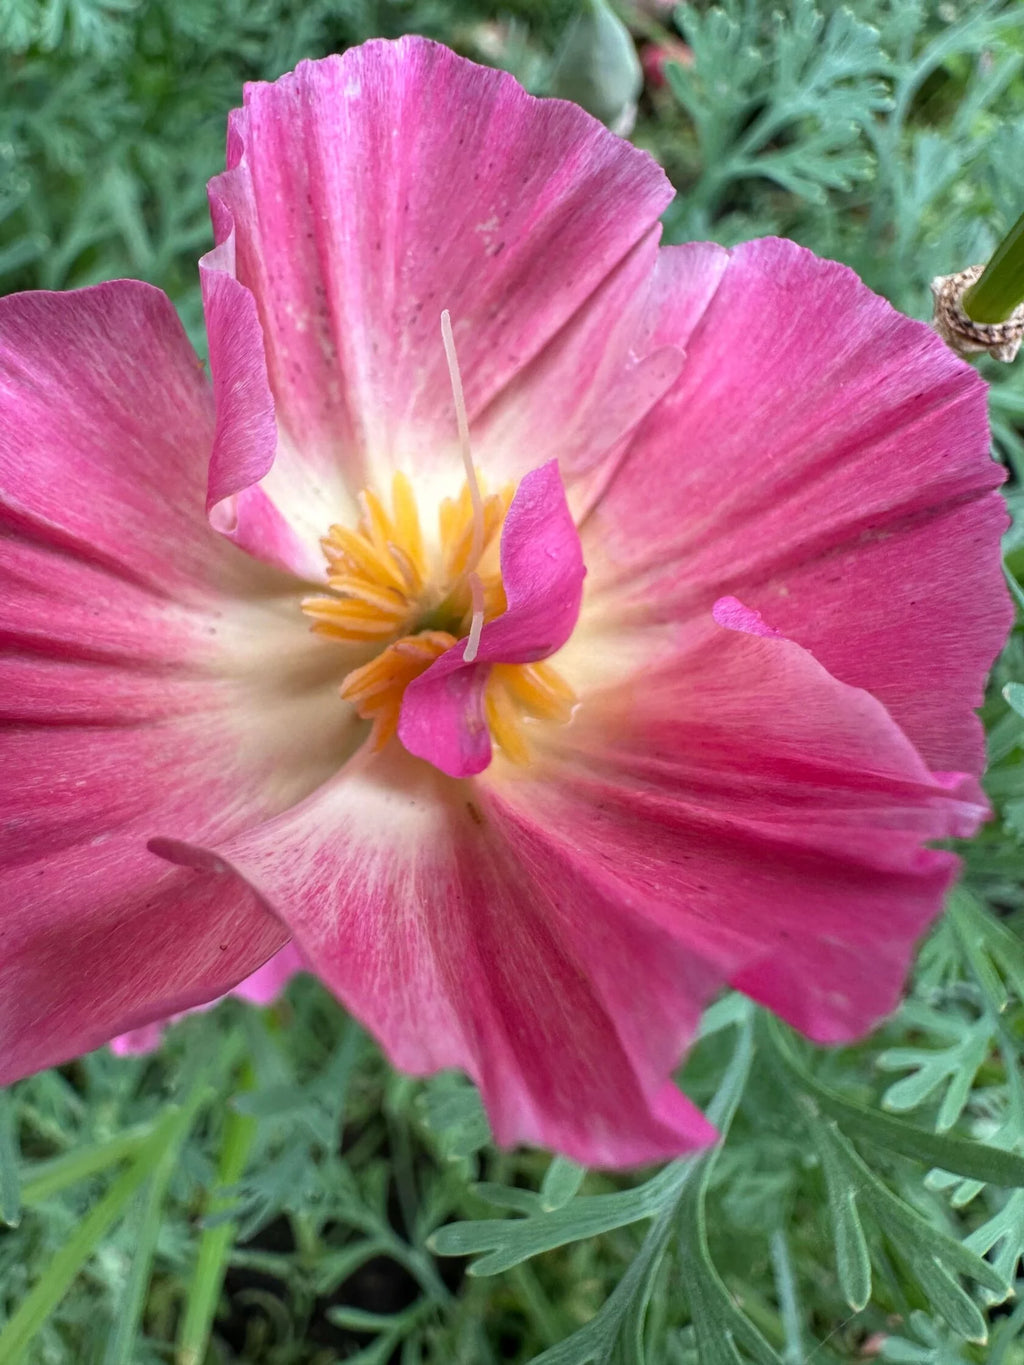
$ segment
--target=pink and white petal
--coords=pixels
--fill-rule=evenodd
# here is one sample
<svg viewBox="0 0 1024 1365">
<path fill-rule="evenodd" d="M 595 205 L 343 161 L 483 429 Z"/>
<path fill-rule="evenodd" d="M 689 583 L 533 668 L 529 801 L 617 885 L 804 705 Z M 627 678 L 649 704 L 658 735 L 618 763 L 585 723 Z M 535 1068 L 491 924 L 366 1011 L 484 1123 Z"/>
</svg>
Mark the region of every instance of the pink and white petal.
<svg viewBox="0 0 1024 1365">
<path fill-rule="evenodd" d="M 244 739 L 232 737 L 240 762 L 277 753 L 285 788 L 303 784 L 300 727 L 309 727 L 313 752 L 334 751 L 344 713 L 336 698 L 336 662 L 329 647 L 312 637 L 295 601 L 304 584 L 258 564 L 210 530 L 205 513 L 206 467 L 213 439 L 213 413 L 208 386 L 167 298 L 145 284 L 118 282 L 71 293 L 15 295 L 0 302 L 0 574 L 3 713 L 8 724 L 39 724 L 39 771 L 45 773 L 47 733 L 58 743 L 55 721 L 120 727 L 233 708 Z"/>
<path fill-rule="evenodd" d="M 203 514 L 207 463 L 213 438 L 213 406 L 203 370 L 167 297 L 153 287 L 133 281 L 118 281 L 68 293 L 28 293 L 0 298 L 0 403 L 5 418 L 0 433 L 0 490 L 3 522 L 41 543 L 74 553 L 154 592 L 183 597 L 214 578 L 218 568 L 231 577 L 223 547 L 209 533 Z"/>
<path fill-rule="evenodd" d="M 227 832 L 305 795 L 346 752 L 345 722 L 322 645 L 311 638 L 294 603 L 296 584 L 248 560 L 208 528 L 203 505 L 205 466 L 212 437 L 212 411 L 196 365 L 165 298 L 146 286 L 126 285 L 0 301 L 0 597 L 5 603 L 0 638 L 0 750 L 5 776 L 0 792 L 0 893 L 6 946 L 0 967 L 0 1075 L 6 1080 L 89 1049 L 117 1033 L 221 993 L 261 965 L 287 935 L 252 897 L 168 867 L 146 850 L 147 837 L 170 824 L 196 836 Z M 270 674 L 268 653 L 283 662 Z"/>
<path fill-rule="evenodd" d="M 278 999 L 293 976 L 307 969 L 293 942 L 289 941 L 259 968 L 227 993 L 259 1006 L 268 1006 Z M 153 1022 L 119 1035 L 110 1040 L 110 1048 L 117 1055 L 133 1055 L 151 1053 L 160 1047 L 166 1027 L 189 1013 L 205 1012 L 220 1003 L 227 996 L 219 996 L 207 1003 L 164 1020 Z"/>
<path fill-rule="evenodd" d="M 438 327 L 442 308 L 451 311 L 471 422 L 552 339 L 653 227 L 671 192 L 654 160 L 621 141 L 574 105 L 529 97 L 509 75 L 475 65 L 422 38 L 406 37 L 394 42 L 373 42 L 320 62 L 306 62 L 273 85 L 251 84 L 230 128 L 228 170 L 210 184 L 217 243 L 232 242 L 233 268 L 221 257 L 207 265 L 229 270 L 255 297 L 266 346 L 267 373 L 283 438 L 277 457 L 291 483 L 295 460 L 308 464 L 306 483 L 330 489 L 340 469 L 351 489 L 380 480 L 398 466 L 446 477 L 458 467 L 451 394 Z M 213 372 L 220 366 L 219 346 L 210 347 Z"/>
<path fill-rule="evenodd" d="M 709 611 L 716 598 L 733 593 L 813 652 L 833 674 L 880 697 L 933 767 L 980 770 L 980 731 L 971 709 L 980 701 L 983 677 L 1012 618 L 997 547 L 1006 517 L 995 489 L 1004 476 L 989 456 L 984 384 L 927 327 L 898 314 L 843 266 L 818 259 L 791 243 L 769 239 L 735 248 L 700 323 L 691 333 L 681 380 L 640 427 L 610 487 L 584 530 L 584 548 L 602 610 L 627 621 L 673 621 Z M 665 334 L 671 335 L 677 309 L 684 329 L 693 326 L 689 283 L 696 246 L 665 249 L 665 278 L 680 277 L 665 293 Z"/>
<path fill-rule="evenodd" d="M 555 460 L 527 474 L 519 484 L 502 528 L 500 555 L 502 581 L 507 603 L 506 611 L 482 627 L 474 660 L 466 662 L 468 639 L 458 641 L 405 689 L 398 729 L 399 737 L 409 752 L 427 760 L 453 778 L 480 773 L 490 760 L 491 747 L 482 705 L 490 663 L 527 663 L 544 659 L 565 644 L 578 620 L 585 573 L 580 543 Z"/>
<path fill-rule="evenodd" d="M 253 295 L 233 277 L 234 240 L 232 235 L 199 262 L 217 418 L 208 476 L 207 505 L 212 525 L 249 553 L 266 562 L 314 580 L 322 579 L 325 565 L 318 541 L 327 526 L 353 512 L 352 495 L 345 490 L 341 467 L 316 473 L 303 461 L 290 456 L 285 437 L 279 437 L 275 406 L 268 379 L 263 335 Z M 283 446 L 281 457 L 275 461 L 280 440 Z"/>
<path fill-rule="evenodd" d="M 653 661 L 634 686 L 587 697 L 570 727 L 549 729 L 536 771 L 490 768 L 482 783 L 605 896 L 669 933 L 687 951 L 820 1042 L 838 1042 L 860 1035 L 896 1005 L 917 938 L 937 915 L 959 860 L 926 847 L 928 841 L 971 833 L 986 811 L 974 778 L 930 772 L 907 738 L 876 699 L 833 678 L 803 649 L 732 605 L 729 629 L 711 625 L 676 658 Z"/>
<path fill-rule="evenodd" d="M 0 898 L 6 949 L 0 966 L 0 1078 L 5 1081 L 88 1050 L 116 1034 L 222 995 L 262 965 L 289 935 L 243 888 L 169 867 L 147 850 L 147 839 L 169 827 L 184 837 L 213 838 L 269 815 L 303 796 L 342 761 L 353 741 L 346 728 L 351 724 L 328 681 L 318 690 L 260 694 L 260 679 L 215 668 L 183 631 L 176 634 L 178 645 L 189 646 L 174 669 L 153 660 L 109 662 L 74 658 L 74 641 L 62 641 L 70 660 L 32 655 L 0 659 L 3 723 L 0 751 L 6 776 L 0 794 Z"/>
<path fill-rule="evenodd" d="M 291 928 L 309 966 L 378 1037 L 395 1065 L 419 1075 L 458 1065 L 479 1083 L 499 1143 L 538 1142 L 596 1165 L 630 1165 L 673 1155 L 713 1140 L 713 1129 L 669 1083 L 669 1074 L 715 984 L 713 975 L 659 927 L 626 914 L 547 852 L 535 829 L 507 819 L 490 792 L 447 779 L 393 745 L 376 756 L 361 755 L 305 803 L 209 852 L 164 841 L 161 851 L 198 867 L 232 867 Z"/>
<path fill-rule="evenodd" d="M 138 822 L 37 861 L 3 869 L 2 884 L 6 949 L 0 969 L 0 1084 L 96 1048 L 113 1037 L 159 1020 L 224 993 L 268 958 L 287 938 L 287 932 L 245 889 L 164 865 L 145 848 L 145 826 Z"/>
<path fill-rule="evenodd" d="M 293 977 L 308 969 L 295 941 L 290 941 L 255 972 L 233 988 L 231 994 L 259 1006 L 266 1006 L 275 1002 L 282 994 Z"/>
<path fill-rule="evenodd" d="M 154 1022 L 118 1035 L 110 1040 L 109 1046 L 114 1054 L 119 1056 L 142 1055 L 156 1051 L 162 1043 L 166 1022 Z"/>
<path fill-rule="evenodd" d="M 222 994 L 261 965 L 288 935 L 245 890 L 168 867 L 146 849 L 147 838 L 167 826 L 206 837 L 263 817 L 321 775 L 297 768 L 274 710 L 246 711 L 245 687 L 215 674 L 186 632 L 173 634 L 182 654 L 175 670 L 153 659 L 109 661 L 74 657 L 74 640 L 61 641 L 69 661 L 29 652 L 0 661 L 4 724 L 0 748 L 6 777 L 0 792 L 0 887 L 6 948 L 0 966 L 0 1076 L 5 1081 L 81 1053 L 120 1033 Z M 300 697 L 291 723 L 300 723 L 310 710 Z"/>
<path fill-rule="evenodd" d="M 473 424 L 473 453 L 484 469 L 490 465 L 517 473 L 556 457 L 578 521 L 609 476 L 631 432 L 678 378 L 691 328 L 699 319 L 729 257 L 724 249 L 708 244 L 703 254 L 690 256 L 694 267 L 684 289 L 692 311 L 690 327 L 677 304 L 683 285 L 675 277 L 667 283 L 673 294 L 673 328 L 668 333 L 662 324 L 665 308 L 664 254 L 658 250 L 658 230 L 649 233 L 595 291 L 587 303 L 530 364 L 517 374 Z"/>
</svg>

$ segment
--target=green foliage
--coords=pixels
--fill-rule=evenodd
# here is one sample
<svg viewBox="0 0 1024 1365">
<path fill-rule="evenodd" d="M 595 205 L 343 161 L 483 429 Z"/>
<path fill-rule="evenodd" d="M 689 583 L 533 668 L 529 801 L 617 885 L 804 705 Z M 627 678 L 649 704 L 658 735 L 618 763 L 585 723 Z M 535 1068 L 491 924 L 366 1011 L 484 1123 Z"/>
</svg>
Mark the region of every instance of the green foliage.
<svg viewBox="0 0 1024 1365">
<path fill-rule="evenodd" d="M 1014 1304 L 1024 1240 L 1024 644 L 1018 631 L 1000 662 L 986 709 L 994 819 L 965 853 L 968 877 L 921 955 L 912 997 L 874 1040 L 819 1054 L 732 995 L 711 1008 L 683 1080 L 727 1136 L 716 1151 L 639 1177 L 611 1177 L 537 1154 L 496 1152 L 476 1090 L 456 1075 L 415 1083 L 392 1074 L 356 1026 L 309 980 L 295 982 L 281 1006 L 260 1015 L 231 1004 L 177 1026 L 154 1059 L 118 1059 L 103 1050 L 0 1096 L 0 1359 L 54 1365 L 245 1361 L 252 1365 L 527 1363 L 550 1365 L 830 1365 L 865 1358 L 930 1365 L 1024 1365 L 1024 1307 Z M 635 138 L 663 162 L 681 193 L 665 217 L 669 240 L 709 236 L 726 243 L 776 231 L 845 261 L 908 313 L 926 315 L 930 277 L 984 258 L 1018 213 L 1024 142 L 1024 13 L 1017 4 L 955 0 L 783 0 L 684 4 L 660 20 L 622 3 L 619 12 L 643 41 L 685 40 L 695 60 L 643 95 Z M 169 290 L 197 340 L 202 336 L 194 260 L 210 243 L 203 184 L 221 165 L 225 118 L 243 84 L 372 35 L 424 31 L 544 88 L 574 5 L 510 0 L 499 11 L 474 0 L 179 0 L 0 0 L 0 289 L 67 287 L 127 274 Z M 1010 508 L 1019 514 L 1024 473 L 1024 373 L 987 362 L 997 449 L 1011 471 Z M 1007 579 L 1024 611 L 1024 518 L 1007 536 Z"/>
<path fill-rule="evenodd" d="M 125 275 L 158 283 L 175 300 L 197 345 L 203 340 L 194 261 L 211 244 L 204 184 L 223 166 L 226 112 L 239 103 L 244 81 L 275 78 L 304 58 L 341 50 L 368 37 L 418 32 L 477 51 L 475 36 L 490 7 L 444 0 L 265 0 L 157 0 L 1 0 L 0 17 L 0 290 L 74 287 Z M 573 5 L 520 0 L 502 8 L 553 42 Z"/>
<path fill-rule="evenodd" d="M 694 236 L 719 214 L 724 202 L 751 181 L 763 181 L 801 199 L 826 204 L 829 191 L 847 190 L 868 177 L 873 163 L 864 144 L 878 113 L 891 103 L 882 75 L 886 67 L 878 31 L 842 8 L 825 18 L 810 0 L 797 0 L 788 14 L 774 13 L 769 20 L 755 7 L 681 8 L 678 27 L 694 54 L 693 66 L 672 65 L 668 72 L 671 89 L 694 127 L 699 174 L 672 222 L 672 230 Z M 766 38 L 772 55 L 765 60 Z"/>
</svg>

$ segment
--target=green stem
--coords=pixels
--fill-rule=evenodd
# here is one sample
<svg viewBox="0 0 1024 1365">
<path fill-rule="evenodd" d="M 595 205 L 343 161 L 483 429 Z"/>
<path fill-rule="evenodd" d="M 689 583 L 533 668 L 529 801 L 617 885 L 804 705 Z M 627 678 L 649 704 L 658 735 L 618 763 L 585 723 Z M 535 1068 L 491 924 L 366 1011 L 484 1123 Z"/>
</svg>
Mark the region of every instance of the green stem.
<svg viewBox="0 0 1024 1365">
<path fill-rule="evenodd" d="M 233 1220 L 227 1220 L 205 1228 L 201 1237 L 196 1265 L 189 1288 L 186 1309 L 180 1330 L 176 1359 L 177 1365 L 199 1365 L 205 1358 L 230 1253 L 235 1241 L 237 1226 Z M 222 1192 L 237 1183 L 244 1172 L 257 1129 L 257 1120 L 229 1106 L 225 1116 L 223 1139 L 217 1173 L 217 1188 L 211 1197 L 207 1211 L 208 1216 L 231 1208 L 235 1200 Z M 253 1085 L 252 1069 L 247 1063 L 243 1068 L 242 1089 L 251 1089 Z"/>
<path fill-rule="evenodd" d="M 30 1206 L 39 1204 L 65 1188 L 124 1160 L 136 1156 L 149 1142 L 155 1130 L 153 1124 L 143 1124 L 126 1130 L 106 1142 L 86 1147 L 29 1167 L 23 1178 L 21 1193 L 23 1205 Z"/>
<path fill-rule="evenodd" d="M 30 1341 L 59 1302 L 103 1235 L 122 1213 L 131 1199 L 150 1173 L 152 1154 L 148 1149 L 143 1156 L 118 1177 L 102 1200 L 89 1212 L 70 1238 L 49 1264 L 45 1273 L 18 1307 L 0 1336 L 0 1359 L 16 1365 Z"/>
<path fill-rule="evenodd" d="M 787 1039 L 783 1025 L 771 1016 L 761 1015 L 762 1027 L 772 1045 L 771 1057 L 778 1062 L 793 1087 L 814 1102 L 818 1110 L 842 1124 L 844 1136 L 861 1139 L 887 1150 L 964 1177 L 1009 1188 L 1024 1188 L 1024 1159 L 1021 1155 L 972 1140 L 933 1133 L 904 1120 L 846 1099 L 818 1081 L 805 1067 Z"/>
<path fill-rule="evenodd" d="M 802 1318 L 788 1246 L 784 1230 L 780 1226 L 771 1234 L 770 1253 L 785 1340 L 784 1361 L 789 1365 L 799 1365 L 807 1359 L 803 1339 Z"/>
<path fill-rule="evenodd" d="M 17 1157 L 17 1126 L 12 1093 L 8 1088 L 0 1092 L 0 1221 L 10 1227 L 16 1227 L 20 1220 L 21 1196 Z"/>
<path fill-rule="evenodd" d="M 992 324 L 1006 321 L 1024 299 L 1024 214 L 1022 214 L 993 254 L 981 277 L 964 295 L 962 305 L 968 317 L 977 323 Z"/>
<path fill-rule="evenodd" d="M 143 1144 L 131 1165 L 118 1176 L 102 1199 L 87 1214 L 49 1264 L 45 1273 L 19 1305 L 0 1333 L 0 1360 L 7 1365 L 17 1365 L 29 1343 L 60 1301 L 104 1234 L 122 1214 L 133 1197 L 154 1170 L 167 1146 L 176 1142 L 179 1134 L 191 1121 L 206 1097 L 205 1087 L 198 1086 L 186 1108 L 171 1110 L 153 1130 L 150 1140 Z"/>
<path fill-rule="evenodd" d="M 67 1152 L 57 1157 L 33 1164 L 23 1169 L 21 1179 L 21 1203 L 26 1206 L 36 1205 L 50 1198 L 65 1188 L 124 1160 L 135 1158 L 169 1119 L 166 1111 L 158 1120 L 133 1126 L 106 1141 Z M 210 1098 L 210 1067 L 200 1062 L 192 1068 L 193 1076 L 183 1080 L 182 1090 L 186 1097 L 181 1112 L 192 1112 L 195 1106 L 202 1107 Z M 239 1043 L 236 1039 L 217 1061 L 226 1071 L 235 1065 Z"/>
<path fill-rule="evenodd" d="M 508 1272 L 510 1282 L 514 1285 L 525 1313 L 532 1317 L 539 1336 L 551 1342 L 559 1342 L 566 1334 L 564 1324 L 532 1268 L 527 1263 L 520 1263 Z"/>
<path fill-rule="evenodd" d="M 136 1224 L 130 1275 L 115 1316 L 114 1329 L 108 1341 L 102 1365 L 130 1365 L 135 1356 L 138 1331 L 144 1309 L 168 1187 L 177 1165 L 180 1153 L 198 1110 L 197 1103 L 188 1106 L 179 1125 L 162 1153 L 152 1174 L 147 1190 L 140 1196 L 135 1216 Z"/>
</svg>

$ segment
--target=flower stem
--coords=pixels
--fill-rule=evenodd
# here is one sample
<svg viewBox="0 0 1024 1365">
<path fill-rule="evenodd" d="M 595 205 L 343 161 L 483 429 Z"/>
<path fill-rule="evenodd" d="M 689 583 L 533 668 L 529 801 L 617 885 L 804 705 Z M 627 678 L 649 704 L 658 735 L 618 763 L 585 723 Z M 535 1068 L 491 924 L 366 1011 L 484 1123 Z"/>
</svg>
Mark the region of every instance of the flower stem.
<svg viewBox="0 0 1024 1365">
<path fill-rule="evenodd" d="M 999 323 L 1007 320 L 1024 298 L 1024 214 L 1022 214 L 995 251 L 980 278 L 965 294 L 962 301 L 963 309 L 972 321 L 985 324 Z"/>
<path fill-rule="evenodd" d="M 49 1264 L 45 1273 L 35 1284 L 4 1325 L 0 1338 L 0 1359 L 7 1365 L 13 1365 L 22 1360 L 30 1342 L 62 1298 L 107 1231 L 125 1211 L 136 1193 L 156 1169 L 166 1148 L 181 1139 L 208 1097 L 207 1087 L 200 1082 L 182 1108 L 171 1108 L 154 1127 L 148 1140 L 138 1149 L 134 1159 L 113 1182 L 105 1194 L 75 1227 Z"/>
<path fill-rule="evenodd" d="M 16 1227 L 20 1221 L 21 1201 L 20 1183 L 17 1167 L 17 1132 L 13 1098 L 9 1090 L 4 1090 L 0 1095 L 0 1221 L 9 1227 Z"/>
<path fill-rule="evenodd" d="M 229 1257 L 235 1242 L 237 1224 L 229 1218 L 223 1218 L 203 1230 L 179 1336 L 176 1359 L 177 1365 L 197 1365 L 205 1358 Z M 239 1112 L 229 1105 L 225 1114 L 221 1149 L 217 1174 L 217 1185 L 211 1196 L 206 1216 L 223 1215 L 237 1203 L 234 1194 L 224 1193 L 240 1180 L 245 1170 L 257 1128 L 257 1119 Z M 245 1063 L 242 1069 L 241 1090 L 250 1090 L 255 1085 L 251 1064 Z"/>
<path fill-rule="evenodd" d="M 12 1365 L 21 1360 L 30 1341 L 56 1306 L 107 1230 L 123 1212 L 139 1187 L 143 1184 L 153 1167 L 153 1150 L 148 1149 L 117 1178 L 106 1194 L 77 1225 L 48 1266 L 45 1274 L 22 1301 L 5 1326 L 0 1342 L 3 1358 Z"/>
<path fill-rule="evenodd" d="M 132 1243 L 133 1253 L 128 1279 L 119 1299 L 112 1333 L 108 1339 L 102 1365 L 130 1365 L 138 1347 L 137 1336 L 142 1318 L 153 1265 L 167 1191 L 198 1108 L 193 1106 L 164 1149 L 150 1177 L 147 1188 L 137 1195 Z"/>
<path fill-rule="evenodd" d="M 153 1136 L 156 1125 L 151 1123 L 137 1125 L 118 1134 L 105 1142 L 84 1147 L 29 1167 L 21 1191 L 22 1204 L 30 1207 L 41 1203 L 59 1193 L 68 1186 L 136 1156 Z"/>
</svg>

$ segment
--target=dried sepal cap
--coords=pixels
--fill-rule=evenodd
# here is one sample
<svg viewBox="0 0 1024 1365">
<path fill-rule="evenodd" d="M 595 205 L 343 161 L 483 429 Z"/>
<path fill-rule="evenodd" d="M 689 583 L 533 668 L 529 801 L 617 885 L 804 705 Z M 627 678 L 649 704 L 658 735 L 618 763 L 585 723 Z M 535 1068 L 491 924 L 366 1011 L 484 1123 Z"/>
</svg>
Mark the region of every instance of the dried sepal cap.
<svg viewBox="0 0 1024 1365">
<path fill-rule="evenodd" d="M 1017 307 L 1007 320 L 996 323 L 982 323 L 969 318 L 963 306 L 964 295 L 977 281 L 985 269 L 984 265 L 975 265 L 947 276 L 937 276 L 931 283 L 934 300 L 933 326 L 952 349 L 961 356 L 987 352 L 995 359 L 1007 362 L 1014 360 L 1024 338 L 1024 304 Z"/>
</svg>

